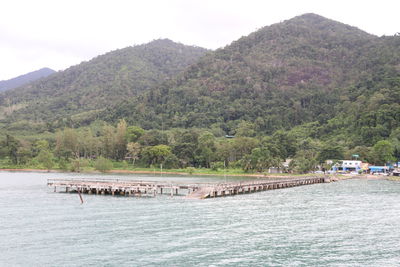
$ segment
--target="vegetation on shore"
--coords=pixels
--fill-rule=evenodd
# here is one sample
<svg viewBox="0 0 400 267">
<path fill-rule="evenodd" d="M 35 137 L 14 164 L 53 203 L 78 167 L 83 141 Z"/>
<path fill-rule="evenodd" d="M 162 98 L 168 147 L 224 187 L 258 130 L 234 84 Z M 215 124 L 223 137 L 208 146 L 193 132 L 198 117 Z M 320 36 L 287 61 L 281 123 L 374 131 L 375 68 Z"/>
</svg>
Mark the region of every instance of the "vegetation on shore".
<svg viewBox="0 0 400 267">
<path fill-rule="evenodd" d="M 271 136 L 250 136 L 254 133 L 244 125 L 235 138 L 217 137 L 209 130 L 201 129 L 177 129 L 161 131 L 157 130 L 145 130 L 137 126 L 129 126 L 123 119 L 114 127 L 105 123 L 100 123 L 78 129 L 67 128 L 47 138 L 32 141 L 19 139 L 7 134 L 4 139 L 0 141 L 0 168 L 25 168 L 58 169 L 68 171 L 96 170 L 104 172 L 114 169 L 125 170 L 137 170 L 141 168 L 148 170 L 161 169 L 165 171 L 172 170 L 176 172 L 197 173 L 241 174 L 248 173 L 267 173 L 270 168 L 277 168 L 292 173 L 307 173 L 314 170 L 319 166 L 330 169 L 324 162 L 328 159 L 337 159 L 350 158 L 354 153 L 358 153 L 360 159 L 377 164 L 383 164 L 394 159 L 397 152 L 395 148 L 399 141 L 398 137 L 394 137 L 391 141 L 385 140 L 378 141 L 374 146 L 367 150 L 344 149 L 340 146 L 309 138 L 305 132 L 295 128 L 290 131 L 278 131 Z M 288 166 L 283 166 L 283 162 L 288 158 L 292 159 Z"/>
<path fill-rule="evenodd" d="M 206 170 L 240 170 L 247 173 L 265 173 L 270 167 L 283 168 L 285 159 L 292 159 L 285 172 L 305 173 L 315 170 L 317 166 L 330 167 L 324 163 L 328 159 L 334 160 L 351 159 L 354 154 L 360 160 L 379 165 L 400 160 L 400 36 L 374 36 L 353 27 L 312 14 L 307 14 L 259 30 L 223 48 L 208 53 L 203 49 L 175 44 L 167 40 L 160 40 L 144 45 L 115 51 L 51 76 L 52 77 L 8 93 L 0 94 L 0 159 L 7 165 L 78 171 L 85 168 L 95 168 L 103 172 L 113 168 L 129 169 L 162 167 L 163 169 Z"/>
</svg>

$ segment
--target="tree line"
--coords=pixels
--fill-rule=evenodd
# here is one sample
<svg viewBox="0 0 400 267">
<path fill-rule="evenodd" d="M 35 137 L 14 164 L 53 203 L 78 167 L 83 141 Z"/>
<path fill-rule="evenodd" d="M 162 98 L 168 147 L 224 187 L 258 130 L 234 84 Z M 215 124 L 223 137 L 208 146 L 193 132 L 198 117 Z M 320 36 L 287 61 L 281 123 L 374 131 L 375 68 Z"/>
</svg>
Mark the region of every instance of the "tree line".
<svg viewBox="0 0 400 267">
<path fill-rule="evenodd" d="M 358 146 L 350 148 L 330 141 L 325 141 L 310 137 L 314 125 L 296 127 L 289 131 L 280 130 L 269 136 L 259 135 L 253 130 L 250 123 L 242 121 L 233 138 L 228 138 L 220 133 L 214 133 L 209 129 L 190 128 L 192 129 L 145 130 L 138 126 L 128 125 L 125 120 L 120 120 L 115 126 L 102 122 L 92 126 L 77 129 L 65 128 L 46 139 L 36 139 L 31 141 L 6 134 L 0 142 L 0 156 L 3 165 L 44 167 L 48 169 L 57 168 L 65 170 L 78 171 L 87 166 L 91 166 L 99 170 L 105 170 L 113 168 L 113 163 L 125 168 L 146 167 L 162 167 L 166 169 L 186 168 L 190 167 L 199 168 L 209 168 L 215 170 L 225 168 L 241 169 L 247 172 L 266 172 L 270 167 L 283 168 L 282 163 L 289 158 L 293 160 L 285 171 L 303 173 L 316 170 L 317 166 L 330 167 L 323 164 L 328 159 L 339 160 L 350 159 L 352 154 L 358 154 L 360 159 L 375 164 L 383 164 L 394 161 L 400 156 L 400 128 L 397 129 L 389 139 L 377 141 L 372 147 Z"/>
</svg>

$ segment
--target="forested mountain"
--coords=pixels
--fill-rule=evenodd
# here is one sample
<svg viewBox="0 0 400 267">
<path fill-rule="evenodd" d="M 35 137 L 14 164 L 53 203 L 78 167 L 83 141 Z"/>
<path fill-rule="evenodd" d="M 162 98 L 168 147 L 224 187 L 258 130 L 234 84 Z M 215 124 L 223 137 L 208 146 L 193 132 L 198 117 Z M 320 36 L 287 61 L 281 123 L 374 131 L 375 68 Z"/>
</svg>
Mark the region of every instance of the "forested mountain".
<svg viewBox="0 0 400 267">
<path fill-rule="evenodd" d="M 55 73 L 55 71 L 51 69 L 47 68 L 43 68 L 38 70 L 7 80 L 0 81 L 0 92 L 8 90 L 13 89 L 26 84 L 37 80 L 48 76 L 54 73 Z"/>
<path fill-rule="evenodd" d="M 350 26 L 312 14 L 307 14 L 263 28 L 220 49 L 207 53 L 204 49 L 180 45 L 167 40 L 159 40 L 148 44 L 114 51 L 24 87 L 0 95 L 0 158 L 13 164 L 29 164 L 34 167 L 51 165 L 56 161 L 60 169 L 69 168 L 75 170 L 82 165 L 94 164 L 94 159 L 103 157 L 119 162 L 147 167 L 163 164 L 165 168 L 187 167 L 230 168 L 241 168 L 245 171 L 263 172 L 272 167 L 281 167 L 285 159 L 293 159 L 286 170 L 303 173 L 315 170 L 320 166 L 331 168 L 324 161 L 350 159 L 355 155 L 361 160 L 376 164 L 384 164 L 400 160 L 400 35 L 377 37 Z"/>
<path fill-rule="evenodd" d="M 147 129 L 156 128 L 189 128 L 193 127 L 222 129 L 226 134 L 235 134 L 240 124 L 247 123 L 253 131 L 265 134 L 271 134 L 277 130 L 284 129 L 289 130 L 296 126 L 313 123 L 314 129 L 309 133 L 318 136 L 335 135 L 340 138 L 354 136 L 354 145 L 363 144 L 371 145 L 378 140 L 388 137 L 393 129 L 399 126 L 400 56 L 400 36 L 377 37 L 350 26 L 313 14 L 307 14 L 263 28 L 225 47 L 203 57 L 177 78 L 139 96 L 129 100 L 105 112 L 104 116 L 112 122 L 124 117 L 130 124 L 138 124 Z"/>
<path fill-rule="evenodd" d="M 52 76 L 10 92 L 6 92 L 0 95 L 0 104 L 3 109 L 3 119 L 6 114 L 6 121 L 26 119 L 34 122 L 51 121 L 72 117 L 75 121 L 89 121 L 94 119 L 98 111 L 110 104 L 114 104 L 128 97 L 132 97 L 140 92 L 147 90 L 166 80 L 171 78 L 196 61 L 201 56 L 205 54 L 207 50 L 199 47 L 187 46 L 173 42 L 167 39 L 159 39 L 147 44 L 116 50 L 69 68 Z"/>
</svg>

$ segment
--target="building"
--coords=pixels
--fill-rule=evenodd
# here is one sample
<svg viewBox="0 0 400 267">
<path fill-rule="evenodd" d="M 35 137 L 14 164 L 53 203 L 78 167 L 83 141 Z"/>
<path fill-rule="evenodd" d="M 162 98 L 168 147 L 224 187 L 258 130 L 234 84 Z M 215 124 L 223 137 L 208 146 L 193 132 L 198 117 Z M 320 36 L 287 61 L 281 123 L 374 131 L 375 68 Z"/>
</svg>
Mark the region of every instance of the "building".
<svg viewBox="0 0 400 267">
<path fill-rule="evenodd" d="M 360 172 L 358 171 L 362 170 L 362 161 L 356 160 L 343 160 L 336 163 L 336 164 L 332 166 L 332 170 L 336 172 L 338 171 L 349 172 Z"/>
<path fill-rule="evenodd" d="M 391 169 L 387 166 L 369 166 L 369 171 L 371 174 L 376 173 L 388 173 L 390 170 Z"/>
</svg>

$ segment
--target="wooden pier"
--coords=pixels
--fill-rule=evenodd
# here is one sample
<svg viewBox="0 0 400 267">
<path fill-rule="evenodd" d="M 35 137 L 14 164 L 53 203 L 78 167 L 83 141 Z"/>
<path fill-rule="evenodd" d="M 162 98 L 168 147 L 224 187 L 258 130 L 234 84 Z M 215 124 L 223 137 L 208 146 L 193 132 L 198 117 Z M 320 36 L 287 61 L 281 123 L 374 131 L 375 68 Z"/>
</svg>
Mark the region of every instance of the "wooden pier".
<svg viewBox="0 0 400 267">
<path fill-rule="evenodd" d="M 284 188 L 330 182 L 330 177 L 305 177 L 296 179 L 281 179 L 273 180 L 267 179 L 227 183 L 183 183 L 169 182 L 143 181 L 112 179 L 48 179 L 47 185 L 54 188 L 54 192 L 58 191 L 70 193 L 76 192 L 76 193 L 119 196 L 143 196 L 154 197 L 159 194 L 167 194 L 171 196 L 178 195 L 186 196 L 186 198 L 199 199 L 218 197 L 230 196 Z"/>
</svg>

